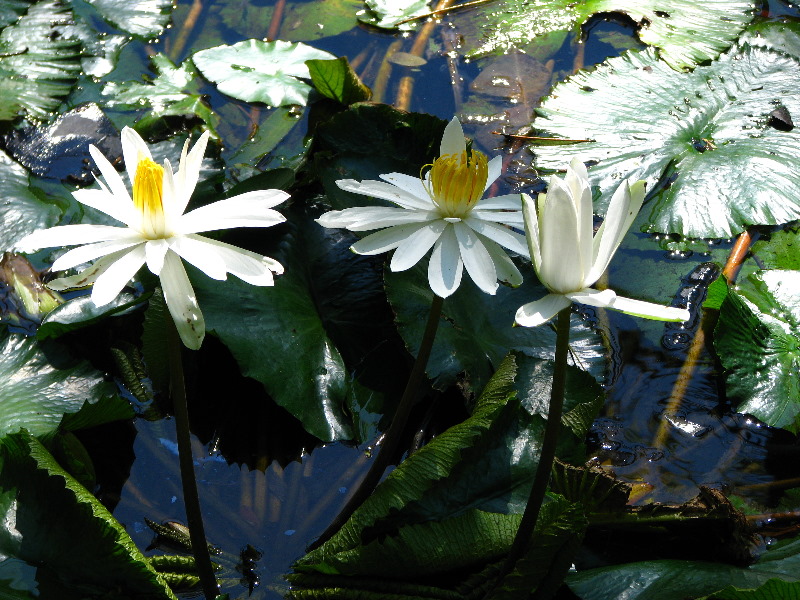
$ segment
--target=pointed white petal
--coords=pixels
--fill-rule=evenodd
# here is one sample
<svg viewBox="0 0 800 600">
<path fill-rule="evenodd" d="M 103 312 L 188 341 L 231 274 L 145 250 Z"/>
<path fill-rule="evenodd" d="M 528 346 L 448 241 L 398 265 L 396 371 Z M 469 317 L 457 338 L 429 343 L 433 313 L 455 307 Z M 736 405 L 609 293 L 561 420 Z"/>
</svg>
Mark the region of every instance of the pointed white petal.
<svg viewBox="0 0 800 600">
<path fill-rule="evenodd" d="M 383 180 L 407 192 L 413 197 L 422 199 L 429 198 L 429 195 L 423 184 L 423 182 L 421 178 L 399 173 L 394 173 L 384 174 L 378 176 Z"/>
<path fill-rule="evenodd" d="M 57 291 L 61 291 L 85 287 L 94 283 L 99 276 L 110 266 L 120 258 L 128 250 L 123 250 L 118 252 L 105 256 L 96 261 L 93 265 L 85 269 L 76 275 L 55 279 L 47 283 L 47 287 Z"/>
<path fill-rule="evenodd" d="M 428 273 L 428 278 L 432 291 L 439 297 L 446 298 L 456 291 L 460 284 L 463 271 L 463 264 L 453 228 L 448 227 L 434 246 L 429 262 Z"/>
<path fill-rule="evenodd" d="M 152 273 L 158 276 L 160 274 L 164 264 L 165 256 L 169 248 L 168 242 L 164 239 L 157 239 L 155 240 L 149 240 L 145 245 L 145 254 L 147 267 Z"/>
<path fill-rule="evenodd" d="M 527 244 L 525 236 L 515 232 L 504 226 L 482 220 L 475 215 L 474 210 L 463 222 L 481 235 L 489 238 L 506 248 L 518 254 L 528 257 L 530 251 Z"/>
<path fill-rule="evenodd" d="M 176 175 L 176 206 L 177 214 L 181 214 L 185 211 L 191 196 L 198 182 L 202 162 L 210 135 L 210 131 L 205 131 L 187 154 L 189 140 L 187 139 L 184 145 L 179 165 L 179 169 Z"/>
<path fill-rule="evenodd" d="M 489 253 L 484 246 L 480 238 L 472 229 L 462 222 L 453 225 L 458 243 L 460 252 L 465 269 L 478 287 L 487 294 L 494 295 L 498 287 L 496 269 Z"/>
<path fill-rule="evenodd" d="M 554 176 L 550 180 L 543 212 L 539 218 L 539 240 L 541 256 L 541 264 L 537 272 L 543 283 L 554 292 L 565 293 L 576 291 L 584 287 L 584 266 L 581 261 L 578 237 L 579 233 L 578 214 L 569 192 L 562 180 Z M 585 265 L 587 272 L 590 265 Z"/>
<path fill-rule="evenodd" d="M 375 198 L 386 200 L 405 208 L 428 210 L 432 210 L 436 208 L 426 191 L 425 196 L 412 194 L 404 189 L 386 182 L 370 180 L 359 182 L 355 180 L 337 180 L 336 182 L 339 187 L 346 191 Z"/>
<path fill-rule="evenodd" d="M 669 307 L 643 301 L 616 296 L 609 307 L 615 310 L 628 314 L 649 319 L 676 322 L 681 322 L 688 321 L 691 317 L 690 313 L 687 309 L 674 307 Z"/>
<path fill-rule="evenodd" d="M 574 302 L 602 308 L 612 307 L 616 297 L 616 293 L 612 289 L 598 290 L 590 288 L 584 288 L 564 295 Z"/>
<path fill-rule="evenodd" d="M 519 270 L 511 259 L 499 245 L 490 239 L 482 238 L 485 247 L 490 255 L 495 267 L 497 279 L 502 282 L 515 287 L 519 286 L 523 282 L 523 278 Z"/>
<path fill-rule="evenodd" d="M 487 167 L 487 180 L 484 188 L 484 192 L 500 177 L 502 170 L 502 156 L 496 156 L 489 161 Z"/>
<path fill-rule="evenodd" d="M 80 246 L 68 251 L 55 260 L 50 269 L 55 272 L 66 270 L 71 268 L 94 260 L 144 242 L 137 236 L 130 239 L 126 239 L 106 241 Z"/>
<path fill-rule="evenodd" d="M 139 161 L 143 158 L 147 158 L 152 160 L 152 156 L 147 145 L 135 130 L 127 126 L 121 131 L 121 140 L 123 153 L 123 157 L 128 175 L 131 189 L 135 180 L 135 176 Z"/>
<path fill-rule="evenodd" d="M 228 201 L 256 202 L 261 206 L 268 208 L 272 208 L 286 201 L 290 196 L 287 192 L 276 189 L 262 189 L 251 191 L 236 195 L 226 199 Z"/>
<path fill-rule="evenodd" d="M 592 265 L 593 257 L 593 210 L 592 197 L 586 168 L 582 161 L 574 157 L 567 169 L 564 183 L 569 192 L 577 213 L 577 250 L 581 266 L 581 270 L 584 274 L 588 273 Z M 589 285 L 589 282 L 584 281 L 584 285 Z"/>
<path fill-rule="evenodd" d="M 193 350 L 200 349 L 205 333 L 205 325 L 203 316 L 196 299 L 195 294 L 180 258 L 172 251 L 166 253 L 163 269 L 160 276 L 160 280 L 166 303 L 184 345 Z"/>
<path fill-rule="evenodd" d="M 273 204 L 273 198 L 265 196 L 244 194 L 235 198 L 218 201 L 191 211 L 180 217 L 175 228 L 178 233 L 186 234 L 241 227 L 269 227 L 284 222 L 286 218 L 278 212 L 270 208 Z"/>
<path fill-rule="evenodd" d="M 100 171 L 103 178 L 110 191 L 118 202 L 123 203 L 127 202 L 132 209 L 132 200 L 127 188 L 120 175 L 114 167 L 95 145 L 90 145 L 89 150 L 96 166 Z"/>
<path fill-rule="evenodd" d="M 344 227 L 351 231 L 365 231 L 397 225 L 413 223 L 421 223 L 441 219 L 437 212 L 431 211 L 410 210 L 396 207 L 367 206 L 363 207 L 355 207 L 338 211 L 331 211 L 322 215 L 316 222 L 325 227 Z"/>
<path fill-rule="evenodd" d="M 392 257 L 390 265 L 391 270 L 396 272 L 406 270 L 412 267 L 424 256 L 425 256 L 442 234 L 448 224 L 440 219 L 426 224 L 418 229 L 401 242 L 397 247 Z"/>
<path fill-rule="evenodd" d="M 72 192 L 73 197 L 82 204 L 98 210 L 119 221 L 130 227 L 130 226 L 138 224 L 139 218 L 138 214 L 134 210 L 132 202 L 129 197 L 121 198 L 113 194 L 106 189 L 80 189 Z"/>
<path fill-rule="evenodd" d="M 526 194 L 521 194 L 521 201 L 522 201 L 527 243 L 531 260 L 538 275 L 540 273 L 542 260 L 541 255 L 539 225 L 539 219 L 536 207 L 536 202 Z"/>
<path fill-rule="evenodd" d="M 479 200 L 473 210 L 507 210 L 520 211 L 522 207 L 521 202 L 520 194 L 510 194 L 501 196 L 482 198 L 484 199 Z"/>
<path fill-rule="evenodd" d="M 517 311 L 515 317 L 516 324 L 526 327 L 534 327 L 544 324 L 570 305 L 571 301 L 563 295 L 551 293 L 538 300 L 521 306 Z"/>
<path fill-rule="evenodd" d="M 466 143 L 462 126 L 457 118 L 454 117 L 445 128 L 440 146 L 440 156 L 451 154 L 460 154 L 466 150 Z"/>
<path fill-rule="evenodd" d="M 426 224 L 409 224 L 407 225 L 400 225 L 388 228 L 372 234 L 360 240 L 351 246 L 351 250 L 359 254 L 372 255 L 379 254 L 393 249 L 397 247 L 407 238 Z"/>
<path fill-rule="evenodd" d="M 284 271 L 283 266 L 277 261 L 271 258 L 236 247 L 232 245 L 198 235 L 191 235 L 175 239 L 176 243 L 172 246 L 186 261 L 200 269 L 213 278 L 218 279 L 226 279 L 225 273 L 229 272 L 249 284 L 260 286 L 270 286 L 274 284 L 273 273 L 280 274 Z M 216 270 L 213 275 L 209 267 L 213 264 Z"/>
<path fill-rule="evenodd" d="M 101 307 L 114 300 L 137 272 L 145 262 L 145 245 L 141 244 L 120 253 L 119 257 L 111 264 L 96 278 L 91 296 L 96 306 Z"/>
<path fill-rule="evenodd" d="M 594 253 L 592 268 L 587 278 L 587 286 L 598 279 L 606 269 L 616 251 L 641 208 L 645 195 L 645 181 L 638 181 L 630 186 L 630 180 L 626 180 L 616 189 L 609 204 L 607 212 L 603 222 L 595 235 L 593 243 Z"/>
<path fill-rule="evenodd" d="M 475 218 L 484 221 L 506 225 L 522 230 L 524 227 L 524 219 L 521 211 L 485 211 L 472 209 L 469 214 Z"/>
<path fill-rule="evenodd" d="M 16 246 L 20 251 L 27 252 L 43 248 L 83 244 L 114 240 L 129 239 L 133 231 L 127 228 L 102 225 L 76 224 L 70 225 L 58 226 L 42 230 L 35 231 L 17 242 Z"/>
</svg>

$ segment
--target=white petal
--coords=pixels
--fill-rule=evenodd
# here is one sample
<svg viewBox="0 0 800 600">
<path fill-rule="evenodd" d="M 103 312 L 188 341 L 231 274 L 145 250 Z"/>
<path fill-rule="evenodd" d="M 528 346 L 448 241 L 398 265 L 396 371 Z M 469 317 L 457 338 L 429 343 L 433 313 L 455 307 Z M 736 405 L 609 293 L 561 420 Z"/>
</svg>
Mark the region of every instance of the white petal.
<svg viewBox="0 0 800 600">
<path fill-rule="evenodd" d="M 555 316 L 562 310 L 570 306 L 571 301 L 563 295 L 551 293 L 536 301 L 521 306 L 517 311 L 515 317 L 516 324 L 526 327 L 534 327 L 544 324 Z"/>
<path fill-rule="evenodd" d="M 522 207 L 521 203 L 520 194 L 510 194 L 501 196 L 482 198 L 484 199 L 479 200 L 473 210 L 507 210 L 520 211 Z"/>
<path fill-rule="evenodd" d="M 451 154 L 460 154 L 466 150 L 466 143 L 462 126 L 457 118 L 454 117 L 445 128 L 440 145 L 440 156 Z"/>
<path fill-rule="evenodd" d="M 520 286 L 523 281 L 522 275 L 514 263 L 500 246 L 490 239 L 482 238 L 485 247 L 490 255 L 495 267 L 498 280 L 514 287 Z"/>
<path fill-rule="evenodd" d="M 470 213 L 470 215 L 481 220 L 523 229 L 524 227 L 524 219 L 521 211 L 486 211 L 473 209 Z"/>
<path fill-rule="evenodd" d="M 440 219 L 429 223 L 421 227 L 406 238 L 398 245 L 392 257 L 390 265 L 391 270 L 396 272 L 407 270 L 416 264 L 433 246 L 447 226 L 447 223 Z"/>
<path fill-rule="evenodd" d="M 231 199 L 222 200 L 193 210 L 180 217 L 176 226 L 176 232 L 186 234 L 240 227 L 269 227 L 284 222 L 286 218 L 278 212 L 269 208 L 273 205 L 273 198 L 256 193 L 252 195 L 244 194 Z M 288 197 L 283 191 L 278 193 Z"/>
<path fill-rule="evenodd" d="M 586 288 L 565 294 L 565 296 L 574 302 L 602 308 L 612 307 L 616 297 L 616 293 L 612 289 L 598 290 L 590 288 Z"/>
<path fill-rule="evenodd" d="M 126 249 L 118 252 L 105 256 L 96 261 L 93 265 L 85 269 L 76 275 L 55 279 L 47 283 L 47 287 L 57 291 L 61 291 L 85 287 L 94 283 L 96 279 L 124 254 L 128 251 Z"/>
<path fill-rule="evenodd" d="M 176 175 L 176 209 L 178 214 L 183 214 L 191 196 L 197 184 L 202 163 L 210 135 L 210 131 L 205 131 L 187 154 L 189 140 L 187 139 L 184 145 L 181 156 L 178 173 Z"/>
<path fill-rule="evenodd" d="M 526 194 L 521 194 L 526 232 L 526 238 L 530 256 L 537 274 L 540 272 L 542 259 L 540 247 L 539 222 L 535 201 Z"/>
<path fill-rule="evenodd" d="M 444 298 L 448 297 L 459 287 L 463 271 L 463 264 L 453 228 L 449 227 L 435 244 L 430 258 L 428 270 L 428 278 L 432 291 L 438 296 Z"/>
<path fill-rule="evenodd" d="M 454 227 L 463 263 L 468 273 L 478 287 L 487 294 L 494 295 L 498 287 L 496 269 L 489 253 L 484 246 L 479 236 L 469 227 L 463 223 L 455 223 Z"/>
<path fill-rule="evenodd" d="M 143 243 L 138 235 L 132 239 L 127 239 L 106 241 L 80 246 L 68 251 L 56 259 L 51 268 L 52 271 L 62 271 L 125 249 L 137 244 Z"/>
<path fill-rule="evenodd" d="M 426 192 L 424 196 L 414 194 L 390 183 L 379 181 L 369 180 L 361 182 L 354 180 L 337 180 L 336 183 L 340 188 L 346 191 L 389 201 L 399 206 L 406 208 L 429 210 L 434 210 L 436 207 Z"/>
<path fill-rule="evenodd" d="M 577 218 L 577 245 L 577 250 L 580 258 L 581 270 L 584 274 L 588 273 L 593 263 L 593 208 L 591 191 L 585 164 L 577 158 L 574 158 L 567 169 L 564 183 L 569 192 L 576 210 Z M 588 285 L 595 281 L 588 282 L 584 276 L 584 285 Z"/>
<path fill-rule="evenodd" d="M 154 240 L 149 240 L 145 245 L 145 249 L 146 263 L 149 270 L 154 274 L 158 276 L 160 274 L 164 264 L 165 256 L 169 248 L 168 242 L 164 239 L 158 239 Z"/>
<path fill-rule="evenodd" d="M 173 252 L 167 252 L 161 273 L 160 280 L 166 303 L 182 341 L 189 348 L 195 350 L 200 349 L 205 333 L 205 324 L 192 287 L 180 258 Z"/>
<path fill-rule="evenodd" d="M 616 296 L 609 307 L 624 313 L 644 318 L 664 321 L 679 322 L 683 322 L 687 321 L 691 318 L 691 314 L 687 309 L 674 307 L 668 307 L 653 303 Z"/>
<path fill-rule="evenodd" d="M 638 181 L 631 185 L 629 179 L 620 184 L 613 195 L 603 222 L 594 237 L 594 257 L 592 267 L 587 278 L 587 285 L 591 284 L 601 276 L 608 266 L 613 256 L 641 208 L 645 195 L 645 181 Z"/>
<path fill-rule="evenodd" d="M 96 306 L 101 307 L 113 301 L 138 271 L 145 262 L 145 245 L 141 244 L 128 250 L 121 252 L 119 257 L 102 272 L 96 279 L 91 296 Z"/>
<path fill-rule="evenodd" d="M 284 271 L 283 266 L 277 261 L 271 258 L 239 248 L 235 246 L 197 235 L 176 238 L 177 243 L 172 246 L 183 258 L 215 279 L 225 279 L 226 271 L 250 284 L 260 286 L 270 286 L 274 284 L 273 273 L 280 274 Z M 213 275 L 209 268 L 212 263 L 217 270 Z"/>
<path fill-rule="evenodd" d="M 487 167 L 487 180 L 484 188 L 484 192 L 499 178 L 502 171 L 502 156 L 496 156 L 489 161 Z"/>
<path fill-rule="evenodd" d="M 429 198 L 429 195 L 423 184 L 423 182 L 420 178 L 400 173 L 392 172 L 394 173 L 384 174 L 378 176 L 383 180 L 400 188 L 407 192 L 415 198 L 422 199 Z"/>
<path fill-rule="evenodd" d="M 577 210 L 568 190 L 562 180 L 554 176 L 550 180 L 544 207 L 544 213 L 539 215 L 539 240 L 541 256 L 541 264 L 537 272 L 543 283 L 554 292 L 563 293 L 576 291 L 584 287 L 584 267 L 581 261 L 582 256 L 579 250 L 579 227 Z M 585 266 L 587 272 L 590 264 Z"/>
<path fill-rule="evenodd" d="M 344 227 L 351 231 L 366 231 L 403 224 L 418 223 L 440 219 L 439 214 L 433 211 L 410 210 L 406 208 L 374 206 L 367 206 L 363 207 L 355 207 L 338 211 L 331 211 L 322 215 L 316 222 L 325 227 Z"/>
<path fill-rule="evenodd" d="M 26 252 L 42 248 L 84 244 L 115 240 L 125 240 L 130 238 L 132 230 L 128 228 L 103 225 L 81 224 L 74 224 L 54 227 L 35 231 L 17 242 L 16 247 L 20 250 Z"/>
<path fill-rule="evenodd" d="M 147 145 L 135 130 L 127 126 L 121 131 L 121 140 L 124 160 L 131 187 L 133 186 L 135 180 L 135 176 L 139 161 L 143 158 L 147 158 L 152 160 L 152 156 Z"/>
<path fill-rule="evenodd" d="M 403 241 L 426 224 L 409 224 L 391 227 L 369 235 L 352 245 L 351 250 L 359 254 L 370 255 L 379 254 L 398 247 Z"/>
<path fill-rule="evenodd" d="M 523 256 L 529 257 L 529 250 L 525 236 L 515 232 L 506 227 L 491 222 L 487 222 L 475 217 L 474 211 L 464 222 L 470 227 L 478 233 L 493 240 L 502 246 L 514 252 Z"/>
<path fill-rule="evenodd" d="M 119 203 L 126 203 L 132 208 L 132 200 L 129 192 L 119 173 L 97 147 L 90 145 L 89 151 L 94 161 L 95 165 L 100 171 L 103 178 L 110 191 Z"/>
<path fill-rule="evenodd" d="M 138 214 L 134 210 L 132 202 L 129 197 L 121 198 L 113 194 L 106 189 L 80 189 L 72 192 L 73 197 L 82 204 L 98 210 L 128 226 L 138 224 L 139 218 Z"/>
</svg>

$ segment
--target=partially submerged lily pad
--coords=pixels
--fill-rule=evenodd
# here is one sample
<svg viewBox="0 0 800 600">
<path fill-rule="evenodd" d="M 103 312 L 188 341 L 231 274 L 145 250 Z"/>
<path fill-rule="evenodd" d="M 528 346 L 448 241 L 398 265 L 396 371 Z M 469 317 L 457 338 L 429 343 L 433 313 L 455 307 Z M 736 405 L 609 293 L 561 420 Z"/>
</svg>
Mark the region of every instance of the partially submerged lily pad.
<svg viewBox="0 0 800 600">
<path fill-rule="evenodd" d="M 715 345 L 721 361 L 728 372 L 726 388 L 729 397 L 736 402 L 736 410 L 751 414 L 769 425 L 786 429 L 794 433 L 800 432 L 800 383 L 796 375 L 800 367 L 800 271 L 770 270 L 752 276 L 753 287 L 742 293 L 732 290 L 722 305 L 715 335 Z"/>
<path fill-rule="evenodd" d="M 653 49 L 608 60 L 592 72 L 581 72 L 555 87 L 551 96 L 542 105 L 534 125 L 540 135 L 594 141 L 566 146 L 536 146 L 536 163 L 541 169 L 563 169 L 573 156 L 594 165 L 589 172 L 592 183 L 600 188 L 599 209 L 605 210 L 608 199 L 623 178 L 645 179 L 651 187 L 661 182 L 642 212 L 647 215 L 645 230 L 680 234 L 691 237 L 722 238 L 733 236 L 752 224 L 780 224 L 800 218 L 800 176 L 793 166 L 800 151 L 800 134 L 795 131 L 783 131 L 770 125 L 770 115 L 780 103 L 792 114 L 800 115 L 800 99 L 794 92 L 800 64 L 795 58 L 769 50 L 744 46 L 725 54 L 709 66 L 696 68 L 692 73 L 677 74 L 660 60 Z"/>
</svg>

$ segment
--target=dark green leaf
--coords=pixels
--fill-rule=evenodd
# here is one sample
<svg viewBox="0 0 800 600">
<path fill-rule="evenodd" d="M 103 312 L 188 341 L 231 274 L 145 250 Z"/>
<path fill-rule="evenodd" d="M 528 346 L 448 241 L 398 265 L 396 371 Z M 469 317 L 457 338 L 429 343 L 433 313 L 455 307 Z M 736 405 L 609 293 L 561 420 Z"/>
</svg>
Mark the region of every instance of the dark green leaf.
<svg viewBox="0 0 800 600">
<path fill-rule="evenodd" d="M 121 294 L 109 304 L 99 307 L 93 302 L 89 294 L 71 299 L 50 312 L 45 318 L 37 331 L 37 338 L 41 340 L 58 337 L 75 330 L 97 323 L 110 316 L 124 313 L 148 300 L 148 294 L 137 296 L 126 292 Z"/>
<path fill-rule="evenodd" d="M 346 57 L 342 57 L 332 60 L 310 60 L 306 61 L 310 74 L 312 83 L 317 90 L 326 97 L 346 105 L 355 104 L 353 103 L 369 100 L 372 94 L 370 89 L 362 83 L 351 67 Z"/>
</svg>

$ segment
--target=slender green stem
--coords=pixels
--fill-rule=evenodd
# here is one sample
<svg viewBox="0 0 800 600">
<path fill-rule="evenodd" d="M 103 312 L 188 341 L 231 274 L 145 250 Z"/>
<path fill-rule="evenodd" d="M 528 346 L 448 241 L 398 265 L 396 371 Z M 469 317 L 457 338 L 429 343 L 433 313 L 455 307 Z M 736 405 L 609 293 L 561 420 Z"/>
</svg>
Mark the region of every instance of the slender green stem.
<svg viewBox="0 0 800 600">
<path fill-rule="evenodd" d="M 419 350 L 398 408 L 384 437 L 379 452 L 366 475 L 341 511 L 319 538 L 309 545 L 309 551 L 317 548 L 333 536 L 372 492 L 379 482 L 397 448 L 412 408 L 415 404 L 431 351 L 442 312 L 443 298 L 434 295 L 425 329 Z"/>
<path fill-rule="evenodd" d="M 180 468 L 184 500 L 192 548 L 201 583 L 206 600 L 214 600 L 219 593 L 205 535 L 192 457 L 187 399 L 183 372 L 182 355 L 182 346 L 174 323 L 171 318 L 167 317 L 168 324 L 167 329 L 171 391 L 176 426 Z"/>
<path fill-rule="evenodd" d="M 498 581 L 513 570 L 516 563 L 525 553 L 531 540 L 551 475 L 561 423 L 565 391 L 569 340 L 571 306 L 558 313 L 556 329 L 557 335 L 551 396 L 541 452 L 532 487 L 520 525 Z"/>
</svg>

